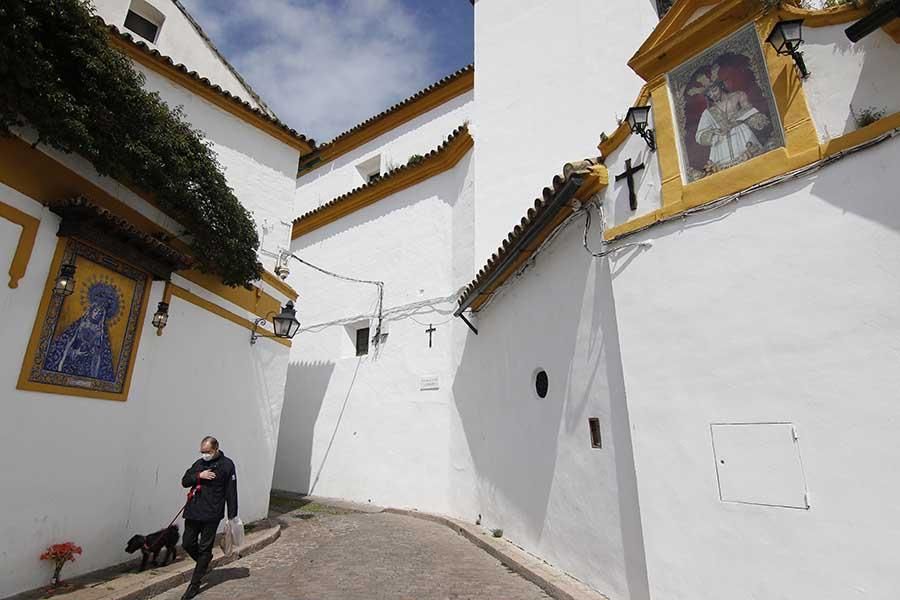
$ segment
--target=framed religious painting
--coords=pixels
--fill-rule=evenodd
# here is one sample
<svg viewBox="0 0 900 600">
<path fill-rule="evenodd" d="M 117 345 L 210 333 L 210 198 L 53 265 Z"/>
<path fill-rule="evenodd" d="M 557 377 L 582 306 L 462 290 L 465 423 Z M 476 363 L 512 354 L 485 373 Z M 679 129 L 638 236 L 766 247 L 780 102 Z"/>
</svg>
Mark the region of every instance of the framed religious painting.
<svg viewBox="0 0 900 600">
<path fill-rule="evenodd" d="M 685 182 L 690 183 L 724 170 L 785 145 L 784 133 L 772 90 L 760 39 L 754 25 L 750 24 L 672 70 L 668 75 L 676 131 Z"/>
<path fill-rule="evenodd" d="M 145 313 L 151 277 L 148 273 L 75 238 L 60 238 L 18 382 L 18 389 L 116 400 L 126 400 Z M 74 288 L 69 295 L 56 294 L 54 287 L 62 265 L 75 265 Z"/>
</svg>

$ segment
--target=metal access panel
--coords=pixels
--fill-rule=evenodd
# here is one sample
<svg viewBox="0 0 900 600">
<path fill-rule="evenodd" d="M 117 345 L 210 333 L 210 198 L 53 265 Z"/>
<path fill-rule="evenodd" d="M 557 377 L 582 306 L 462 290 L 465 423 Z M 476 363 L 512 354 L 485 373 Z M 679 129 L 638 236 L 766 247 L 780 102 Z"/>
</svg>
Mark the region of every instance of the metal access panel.
<svg viewBox="0 0 900 600">
<path fill-rule="evenodd" d="M 795 426 L 790 423 L 720 423 L 710 425 L 721 501 L 789 508 L 809 509 L 809 498 L 801 459 L 798 436 Z"/>
</svg>

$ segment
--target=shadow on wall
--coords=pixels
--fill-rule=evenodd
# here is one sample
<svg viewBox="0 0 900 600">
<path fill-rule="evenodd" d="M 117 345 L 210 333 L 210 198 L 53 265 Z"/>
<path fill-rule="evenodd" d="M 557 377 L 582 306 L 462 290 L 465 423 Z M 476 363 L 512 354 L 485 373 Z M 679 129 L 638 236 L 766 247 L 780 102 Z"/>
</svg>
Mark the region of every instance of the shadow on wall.
<svg viewBox="0 0 900 600">
<path fill-rule="evenodd" d="M 315 427 L 335 365 L 331 361 L 291 363 L 288 368 L 287 379 L 275 465 L 274 488 L 301 493 L 309 493 L 313 476 L 311 462 Z"/>
<path fill-rule="evenodd" d="M 571 264 L 563 268 L 544 255 L 544 265 L 539 265 L 522 279 L 515 281 L 505 294 L 480 314 L 479 337 L 468 335 L 453 386 L 453 392 L 480 486 L 479 503 L 484 506 L 508 505 L 517 515 L 530 543 L 540 540 L 546 520 L 548 503 L 557 467 L 558 447 L 561 430 L 571 434 L 580 423 L 580 416 L 589 400 L 586 389 L 574 394 L 567 381 L 570 370 L 575 363 L 580 313 L 572 307 L 579 307 L 587 290 L 587 270 Z M 533 384 L 534 370 L 544 368 L 550 376 L 550 392 L 545 400 L 537 397 Z M 590 345 L 602 345 L 602 340 L 591 340 Z M 596 336 L 603 337 L 598 327 Z"/>
<path fill-rule="evenodd" d="M 647 581 L 630 434 L 609 266 L 592 258 L 581 246 L 580 231 L 582 222 L 576 220 L 525 276 L 513 282 L 479 317 L 479 335 L 468 334 L 452 389 L 475 471 L 479 510 L 489 527 L 502 527 L 510 539 L 614 597 L 648 598 Z M 600 417 L 605 432 L 602 450 L 591 449 L 587 423 L 590 416 Z M 550 375 L 550 389 L 545 399 L 537 397 L 533 377 L 539 367 Z"/>
</svg>

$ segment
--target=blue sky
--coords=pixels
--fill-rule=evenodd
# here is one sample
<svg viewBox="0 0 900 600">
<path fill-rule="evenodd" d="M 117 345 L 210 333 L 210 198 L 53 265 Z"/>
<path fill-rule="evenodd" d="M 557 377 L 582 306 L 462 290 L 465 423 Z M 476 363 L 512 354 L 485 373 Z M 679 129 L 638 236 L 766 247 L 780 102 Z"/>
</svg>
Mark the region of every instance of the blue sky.
<svg viewBox="0 0 900 600">
<path fill-rule="evenodd" d="M 473 8 L 468 0 L 195 0 L 181 0 L 222 52 L 284 122 L 321 143 L 473 61 Z"/>
</svg>

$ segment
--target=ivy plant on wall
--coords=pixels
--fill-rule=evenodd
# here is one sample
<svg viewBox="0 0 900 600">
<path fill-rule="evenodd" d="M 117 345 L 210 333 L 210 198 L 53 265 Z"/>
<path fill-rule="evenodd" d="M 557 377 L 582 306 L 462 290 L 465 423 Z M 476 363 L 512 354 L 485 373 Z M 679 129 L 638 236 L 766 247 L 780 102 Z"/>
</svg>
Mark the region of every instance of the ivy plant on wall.
<svg viewBox="0 0 900 600">
<path fill-rule="evenodd" d="M 157 93 L 144 90 L 144 76 L 136 71 L 128 59 L 108 44 L 108 34 L 86 0 L 2 0 L 0 8 L 0 134 L 10 135 L 13 127 L 28 126 L 36 132 L 39 142 L 66 153 L 77 153 L 91 162 L 100 174 L 109 176 L 151 194 L 162 209 L 184 225 L 192 254 L 203 271 L 217 273 L 227 285 L 245 285 L 261 275 L 256 253 L 259 243 L 253 219 L 228 186 L 215 155 L 201 133 L 185 121 L 181 108 L 171 109 Z"/>
</svg>

